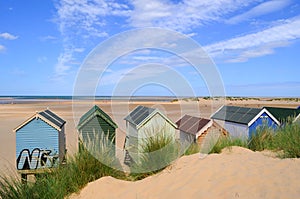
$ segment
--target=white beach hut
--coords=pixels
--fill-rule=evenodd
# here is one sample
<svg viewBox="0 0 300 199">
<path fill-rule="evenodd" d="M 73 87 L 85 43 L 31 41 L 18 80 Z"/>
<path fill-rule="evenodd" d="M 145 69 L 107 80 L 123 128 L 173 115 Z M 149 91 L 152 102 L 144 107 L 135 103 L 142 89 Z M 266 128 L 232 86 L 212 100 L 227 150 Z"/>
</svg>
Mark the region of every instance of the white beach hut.
<svg viewBox="0 0 300 199">
<path fill-rule="evenodd" d="M 133 161 L 138 161 L 138 154 L 141 150 L 141 146 L 146 139 L 150 136 L 152 136 L 158 133 L 168 133 L 174 136 L 174 139 L 179 138 L 179 136 L 176 130 L 176 124 L 174 123 L 162 113 L 157 109 L 147 107 L 143 106 L 138 106 L 128 115 L 125 117 L 126 125 L 126 137 L 124 147 L 127 157 L 130 156 Z M 125 156 L 125 163 L 129 164 L 129 159 L 126 160 Z"/>
</svg>

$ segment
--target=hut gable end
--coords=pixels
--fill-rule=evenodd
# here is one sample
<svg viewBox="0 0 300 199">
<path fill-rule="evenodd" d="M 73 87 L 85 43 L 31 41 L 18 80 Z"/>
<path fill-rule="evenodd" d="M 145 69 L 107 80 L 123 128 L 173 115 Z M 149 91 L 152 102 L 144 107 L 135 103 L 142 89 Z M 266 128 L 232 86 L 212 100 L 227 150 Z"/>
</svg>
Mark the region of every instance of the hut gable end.
<svg viewBox="0 0 300 199">
<path fill-rule="evenodd" d="M 49 110 L 47 108 L 47 110 L 39 112 L 37 112 L 37 113 L 26 120 L 12 131 L 15 132 L 16 132 L 22 128 L 27 124 L 31 122 L 32 120 L 36 119 L 40 119 L 42 120 L 49 125 L 57 130 L 61 132 L 63 127 L 66 122 L 58 116 Z"/>
<path fill-rule="evenodd" d="M 115 141 L 115 136 L 116 130 L 118 126 L 117 125 L 110 117 L 110 116 L 103 111 L 96 105 L 95 105 L 81 117 L 77 127 L 79 135 L 79 150 L 81 150 L 81 143 L 84 143 L 83 147 L 86 147 L 90 145 L 94 145 L 96 142 L 100 142 L 104 141 L 101 139 L 106 139 L 106 137 L 115 145 L 116 139 Z M 115 154 L 115 150 L 116 149 L 112 148 L 112 153 Z"/>
<path fill-rule="evenodd" d="M 130 123 L 134 126 L 135 126 L 137 130 L 139 129 L 152 119 L 154 116 L 158 114 L 161 117 L 172 126 L 175 128 L 178 126 L 174 123 L 157 109 L 146 107 L 140 105 L 140 106 L 137 107 L 124 118 L 124 120 Z"/>
<path fill-rule="evenodd" d="M 102 124 L 106 123 L 111 126 L 111 127 L 115 129 L 118 128 L 117 124 L 111 119 L 109 115 L 108 115 L 103 111 L 96 105 L 93 107 L 86 113 L 81 117 L 77 127 L 79 130 L 83 128 L 93 120 L 94 120 L 96 117 L 99 123 L 100 121 Z M 103 121 L 105 121 L 106 122 L 101 122 Z"/>
<path fill-rule="evenodd" d="M 177 125 L 173 123 L 170 119 L 165 116 L 157 110 L 155 110 L 150 116 L 146 118 L 141 122 L 139 123 L 141 124 L 137 125 L 137 129 L 139 129 L 143 127 L 144 126 L 156 116 L 160 117 L 163 120 L 175 128 L 177 128 Z"/>
</svg>

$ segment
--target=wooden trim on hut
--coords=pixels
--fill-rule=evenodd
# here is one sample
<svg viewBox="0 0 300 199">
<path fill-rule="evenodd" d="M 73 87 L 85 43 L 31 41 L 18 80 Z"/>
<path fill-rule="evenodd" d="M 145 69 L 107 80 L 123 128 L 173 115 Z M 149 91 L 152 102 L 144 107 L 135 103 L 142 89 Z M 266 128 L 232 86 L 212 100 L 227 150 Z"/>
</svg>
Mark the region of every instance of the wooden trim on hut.
<svg viewBox="0 0 300 199">
<path fill-rule="evenodd" d="M 196 141 L 199 145 L 201 145 L 206 135 L 213 129 L 217 129 L 220 133 L 223 136 L 227 136 L 228 134 L 228 133 L 225 129 L 215 122 L 213 122 L 212 126 L 211 126 L 207 129 L 199 136 L 198 137 Z"/>
</svg>

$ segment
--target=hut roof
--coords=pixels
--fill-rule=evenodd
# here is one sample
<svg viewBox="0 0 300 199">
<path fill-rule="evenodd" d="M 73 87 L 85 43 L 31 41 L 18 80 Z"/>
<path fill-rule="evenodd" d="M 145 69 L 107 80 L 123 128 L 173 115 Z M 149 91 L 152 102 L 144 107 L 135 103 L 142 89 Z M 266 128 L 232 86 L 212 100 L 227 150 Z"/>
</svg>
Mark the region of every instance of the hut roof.
<svg viewBox="0 0 300 199">
<path fill-rule="evenodd" d="M 156 109 L 143 106 L 139 106 L 137 107 L 125 117 L 125 120 L 133 124 L 138 125 L 150 115 L 151 115 L 151 113 L 155 111 L 155 110 Z"/>
<path fill-rule="evenodd" d="M 80 120 L 77 126 L 78 129 L 82 128 L 85 124 L 93 118 L 97 116 L 98 116 L 102 118 L 113 127 L 116 128 L 118 128 L 117 124 L 113 121 L 109 115 L 107 114 L 101 109 L 96 105 L 94 106 L 80 118 Z"/>
<path fill-rule="evenodd" d="M 270 107 L 263 107 L 266 109 L 277 119 L 282 122 L 286 121 L 291 118 L 292 120 L 292 118 L 296 118 L 300 113 L 300 109 L 286 108 Z"/>
<path fill-rule="evenodd" d="M 167 121 L 173 126 L 176 128 L 176 124 L 175 124 L 158 110 L 158 109 L 151 108 L 143 106 L 142 107 L 141 105 L 137 107 L 124 118 L 127 121 L 137 126 L 137 128 L 139 128 L 156 114 L 158 113 L 159 114 Z"/>
<path fill-rule="evenodd" d="M 262 109 L 254 108 L 239 107 L 233 106 L 222 106 L 217 112 L 213 114 L 211 118 L 214 119 L 222 120 L 237 123 L 244 124 L 248 124 L 260 113 Z"/>
<path fill-rule="evenodd" d="M 200 118 L 192 116 L 186 115 L 185 115 L 175 123 L 177 124 L 179 130 L 195 135 L 212 120 Z"/>
<path fill-rule="evenodd" d="M 13 130 L 15 132 L 17 131 L 27 124 L 33 120 L 33 119 L 38 118 L 42 120 L 51 126 L 59 131 L 61 131 L 61 129 L 64 125 L 67 122 L 61 118 L 54 113 L 48 109 L 47 109 L 44 111 L 38 112 L 34 115 L 25 121 Z"/>
</svg>

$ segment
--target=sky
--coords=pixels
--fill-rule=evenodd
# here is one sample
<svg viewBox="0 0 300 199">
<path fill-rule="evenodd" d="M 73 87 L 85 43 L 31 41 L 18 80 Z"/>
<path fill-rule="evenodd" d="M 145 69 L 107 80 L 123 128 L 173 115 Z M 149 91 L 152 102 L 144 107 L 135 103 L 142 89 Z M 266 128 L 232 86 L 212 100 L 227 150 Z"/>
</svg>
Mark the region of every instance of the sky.
<svg viewBox="0 0 300 199">
<path fill-rule="evenodd" d="M 300 2 L 296 0 L 208 0 L 126 0 L 122 1 L 106 0 L 29 0 L 25 1 L 9 0 L 0 0 L 0 96 L 23 95 L 75 95 L 78 83 L 91 88 L 91 94 L 102 96 L 120 95 L 173 96 L 185 95 L 206 96 L 215 94 L 211 89 L 221 83 L 227 96 L 241 96 L 300 97 Z M 160 29 L 186 37 L 186 42 L 193 41 L 200 45 L 210 64 L 203 63 L 202 67 L 212 71 L 211 76 L 195 70 L 195 66 L 182 57 L 194 49 L 186 49 L 172 37 L 162 37 Z M 93 56 L 99 58 L 105 54 L 105 58 L 111 58 L 104 67 L 99 61 L 96 70 L 91 70 L 90 75 L 97 76 L 97 81 L 92 81 L 87 77 L 79 81 L 83 69 Z M 124 44 L 134 46 L 138 48 L 114 58 L 120 47 L 125 50 Z M 183 51 L 178 54 L 158 47 L 165 43 L 172 44 L 174 48 L 179 48 Z M 139 35 L 134 31 L 157 27 L 157 32 Z M 104 43 L 113 40 L 116 45 L 106 47 Z M 127 37 L 118 37 L 130 32 L 134 33 Z M 210 85 L 214 76 L 216 80 L 216 85 Z M 152 48 L 146 48 L 148 40 Z M 201 55 L 194 51 L 194 55 L 201 57 Z M 102 55 L 94 53 L 102 51 Z"/>
</svg>

